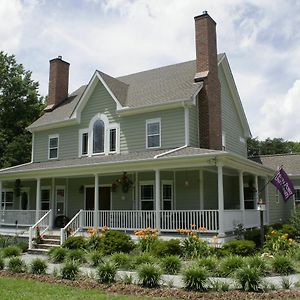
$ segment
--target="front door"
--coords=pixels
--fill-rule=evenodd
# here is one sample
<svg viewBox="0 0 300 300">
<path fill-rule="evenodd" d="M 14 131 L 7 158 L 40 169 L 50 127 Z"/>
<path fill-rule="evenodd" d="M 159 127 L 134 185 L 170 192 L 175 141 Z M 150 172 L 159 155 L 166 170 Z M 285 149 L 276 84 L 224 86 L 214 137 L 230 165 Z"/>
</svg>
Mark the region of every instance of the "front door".
<svg viewBox="0 0 300 300">
<path fill-rule="evenodd" d="M 111 187 L 99 187 L 99 210 L 109 210 L 111 209 L 110 205 L 111 199 Z M 94 187 L 88 187 L 86 188 L 86 192 L 85 209 L 88 210 L 94 210 L 94 199 L 95 199 Z"/>
</svg>

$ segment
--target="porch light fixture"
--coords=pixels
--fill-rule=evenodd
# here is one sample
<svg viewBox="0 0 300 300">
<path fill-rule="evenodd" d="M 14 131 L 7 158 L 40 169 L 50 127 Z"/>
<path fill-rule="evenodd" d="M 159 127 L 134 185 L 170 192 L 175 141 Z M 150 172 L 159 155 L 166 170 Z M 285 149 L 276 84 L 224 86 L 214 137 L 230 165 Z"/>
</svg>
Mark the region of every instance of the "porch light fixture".
<svg viewBox="0 0 300 300">
<path fill-rule="evenodd" d="M 189 181 L 187 180 L 186 179 L 184 183 L 186 187 L 189 187 Z"/>
</svg>

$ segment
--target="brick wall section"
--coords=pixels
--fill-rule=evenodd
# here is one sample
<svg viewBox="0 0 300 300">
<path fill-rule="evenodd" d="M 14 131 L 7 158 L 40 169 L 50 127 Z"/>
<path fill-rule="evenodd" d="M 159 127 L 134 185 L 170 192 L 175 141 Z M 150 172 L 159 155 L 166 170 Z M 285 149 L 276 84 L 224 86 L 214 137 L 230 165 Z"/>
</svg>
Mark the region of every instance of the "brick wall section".
<svg viewBox="0 0 300 300">
<path fill-rule="evenodd" d="M 49 85 L 48 102 L 48 106 L 56 106 L 58 105 L 64 100 L 68 97 L 69 71 L 69 66 L 70 64 L 64 61 L 60 58 L 57 58 L 50 60 Z"/>
<path fill-rule="evenodd" d="M 206 13 L 202 14 L 202 15 L 195 17 L 195 29 L 196 51 L 196 59 L 197 73 L 201 73 L 203 74 L 208 71 L 208 75 L 202 79 L 204 84 L 204 85 L 199 95 L 199 123 L 200 145 L 201 148 L 205 148 L 218 150 L 222 150 L 222 134 L 221 111 L 221 88 L 218 76 L 217 47 L 216 36 L 216 22 Z"/>
</svg>

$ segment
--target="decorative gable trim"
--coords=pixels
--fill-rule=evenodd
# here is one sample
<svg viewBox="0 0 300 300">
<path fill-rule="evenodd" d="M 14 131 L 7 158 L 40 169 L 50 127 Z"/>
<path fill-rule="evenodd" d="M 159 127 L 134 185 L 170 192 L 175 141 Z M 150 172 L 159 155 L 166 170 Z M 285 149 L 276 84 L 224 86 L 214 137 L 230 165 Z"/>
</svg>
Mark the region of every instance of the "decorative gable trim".
<svg viewBox="0 0 300 300">
<path fill-rule="evenodd" d="M 219 61 L 218 65 L 223 69 L 228 86 L 238 113 L 239 118 L 243 127 L 245 137 L 250 137 L 252 136 L 248 122 L 246 117 L 238 91 L 231 70 L 227 57 L 225 53 L 224 54 L 223 52 L 222 57 Z"/>
<path fill-rule="evenodd" d="M 100 81 L 111 96 L 115 102 L 118 110 L 122 109 L 123 107 L 117 98 L 110 89 L 101 75 L 97 70 L 92 77 L 89 83 L 81 97 L 81 98 L 78 103 L 78 104 L 71 115 L 71 119 L 77 119 L 79 123 L 80 122 L 81 114 L 90 97 L 96 86 L 99 81 Z"/>
</svg>

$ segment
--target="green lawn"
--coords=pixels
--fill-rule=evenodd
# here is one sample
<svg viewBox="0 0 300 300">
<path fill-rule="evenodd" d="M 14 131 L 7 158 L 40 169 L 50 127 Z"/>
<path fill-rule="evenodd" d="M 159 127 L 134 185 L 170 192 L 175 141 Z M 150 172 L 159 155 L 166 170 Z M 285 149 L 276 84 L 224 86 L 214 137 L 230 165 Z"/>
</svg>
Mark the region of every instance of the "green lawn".
<svg viewBox="0 0 300 300">
<path fill-rule="evenodd" d="M 62 285 L 55 285 L 26 279 L 16 278 L 0 277 L 0 300 L 20 300 L 18 299 L 26 300 L 41 299 L 45 300 L 50 299 L 85 299 L 94 300 L 92 299 L 103 300 L 109 299 L 116 300 L 121 300 L 142 299 L 142 298 L 130 296 L 114 296 L 110 294 L 104 294 L 97 290 L 90 289 L 90 290 L 71 287 L 66 286 Z"/>
</svg>

